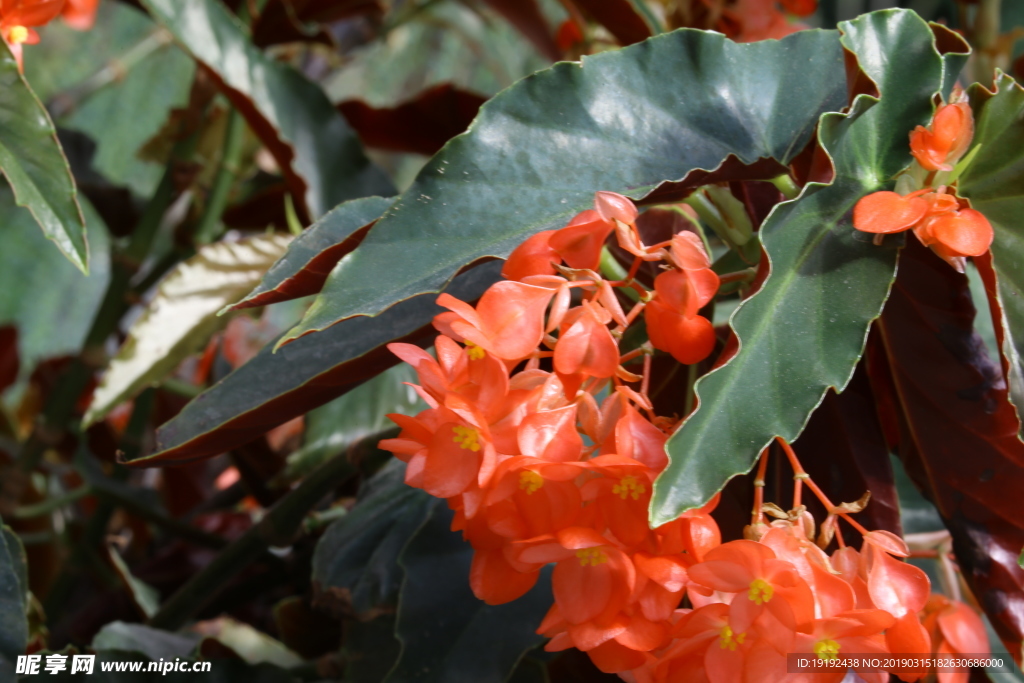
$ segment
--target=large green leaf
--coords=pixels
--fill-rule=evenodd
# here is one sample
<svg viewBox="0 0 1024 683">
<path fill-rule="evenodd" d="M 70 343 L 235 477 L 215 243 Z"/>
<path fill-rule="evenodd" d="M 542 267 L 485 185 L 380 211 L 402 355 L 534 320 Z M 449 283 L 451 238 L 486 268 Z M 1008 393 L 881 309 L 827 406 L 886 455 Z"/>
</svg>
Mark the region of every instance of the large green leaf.
<svg viewBox="0 0 1024 683">
<path fill-rule="evenodd" d="M 85 235 L 85 219 L 77 200 L 77 191 L 67 162 L 56 136 L 56 131 L 45 109 L 21 74 L 16 60 L 4 42 L 0 47 L 0 170 L 13 188 L 18 205 L 28 208 L 44 233 L 83 273 L 88 271 L 88 246 Z"/>
<path fill-rule="evenodd" d="M 1024 90 L 1010 76 L 999 74 L 995 83 L 995 91 L 991 92 L 976 84 L 969 93 L 976 120 L 974 147 L 976 154 L 959 181 L 959 192 L 970 199 L 972 207 L 982 212 L 994 226 L 995 238 L 992 247 L 992 262 L 997 278 L 997 301 L 1002 314 L 1002 351 L 1007 367 L 1012 399 L 1019 412 L 1024 406 L 1024 388 L 1020 383 L 1021 358 L 1024 353 L 1024 255 L 1024 114 Z"/>
<path fill-rule="evenodd" d="M 145 311 L 133 324 L 126 340 L 112 360 L 97 389 L 84 419 L 86 426 L 102 419 L 110 410 L 145 387 L 162 379 L 186 357 L 200 349 L 223 322 L 217 315 L 218 311 L 250 290 L 285 251 L 291 237 L 271 234 L 252 237 L 236 242 L 220 242 L 203 247 L 196 255 L 180 264 L 165 277 Z"/>
<path fill-rule="evenodd" d="M 87 200 L 82 202 L 88 224 L 87 234 L 91 256 L 90 273 L 87 277 L 47 243 L 28 210 L 16 206 L 12 192 L 0 181 L 0 246 L 0 325 L 11 323 L 18 327 L 18 347 L 23 373 L 28 373 L 42 359 L 78 353 L 81 347 L 110 280 L 110 264 L 109 237 L 105 225 Z"/>
<path fill-rule="evenodd" d="M 468 132 L 450 141 L 427 165 L 412 185 L 377 223 L 360 246 L 337 265 L 319 297 L 290 338 L 321 329 L 354 315 L 375 315 L 399 301 L 426 292 L 437 292 L 463 266 L 486 256 L 504 257 L 530 234 L 564 224 L 573 214 L 591 206 L 595 190 L 611 190 L 642 198 L 665 181 L 701 182 L 707 174 L 692 172 L 717 170 L 732 155 L 731 168 L 769 157 L 787 165 L 806 145 L 822 112 L 839 110 L 847 101 L 841 49 L 836 32 L 805 31 L 782 40 L 738 45 L 715 33 L 682 29 L 618 51 L 596 55 L 578 63 L 561 63 L 527 78 L 487 102 Z M 658 197 L 667 199 L 684 195 L 688 182 L 682 182 Z M 761 173 L 777 174 L 785 169 L 775 163 L 759 165 Z"/>
<path fill-rule="evenodd" d="M 450 530 L 452 515 L 444 501 L 434 501 L 426 523 L 406 546 L 399 560 L 405 572 L 399 605 L 396 632 L 402 644 L 401 656 L 385 683 L 469 681 L 476 683 L 503 683 L 525 653 L 545 640 L 534 632 L 553 602 L 549 571 L 542 572 L 535 587 L 516 601 L 497 606 L 487 605 L 474 596 L 469 586 L 469 572 L 474 550 L 457 533 Z"/>
<path fill-rule="evenodd" d="M 303 197 L 310 216 L 317 218 L 342 201 L 363 196 L 393 194 L 393 188 L 382 172 L 368 161 L 356 136 L 337 112 L 321 89 L 294 69 L 265 54 L 253 45 L 241 25 L 219 0 L 139 0 L 156 20 L 172 32 L 177 40 L 211 71 L 229 97 L 276 158 L 298 197 Z"/>
<path fill-rule="evenodd" d="M 876 83 L 881 98 L 858 95 L 850 113 L 824 115 L 819 132 L 820 143 L 833 159 L 835 174 L 832 184 L 809 184 L 798 199 L 779 205 L 762 226 L 761 237 L 773 271 L 759 292 L 737 309 L 730 322 L 741 347 L 733 359 L 697 382 L 699 407 L 667 444 L 671 463 L 656 483 L 651 505 L 651 522 L 657 526 L 675 518 L 685 510 L 702 505 L 732 477 L 749 471 L 761 450 L 777 436 L 794 441 L 830 386 L 840 390 L 847 384 L 862 353 L 869 325 L 880 313 L 895 274 L 897 250 L 890 245 L 876 246 L 853 229 L 850 210 L 863 195 L 892 185 L 891 177 L 911 162 L 907 134 L 915 125 L 926 123 L 932 114 L 932 95 L 941 89 L 946 69 L 959 67 L 936 52 L 930 27 L 913 12 L 888 9 L 842 24 L 843 44 L 857 57 L 861 70 Z"/>
<path fill-rule="evenodd" d="M 398 557 L 410 539 L 423 525 L 431 509 L 433 499 L 423 491 L 407 486 L 404 481 L 405 467 L 401 461 L 392 460 L 362 487 L 359 500 L 351 512 L 331 525 L 318 542 L 314 556 L 312 578 L 317 595 L 317 605 L 343 613 L 350 613 L 362 620 L 394 608 L 403 576 Z"/>
<path fill-rule="evenodd" d="M 14 680 L 15 663 L 18 655 L 24 654 L 28 638 L 28 628 L 26 617 L 27 578 L 24 572 L 24 551 L 16 536 L 8 531 L 6 527 L 0 526 L 0 680 Z"/>
<path fill-rule="evenodd" d="M 407 383 L 417 383 L 415 369 L 403 363 L 384 372 L 335 400 L 311 411 L 306 416 L 303 446 L 288 456 L 288 470 L 291 475 L 305 474 L 320 464 L 337 455 L 364 437 L 387 430 L 394 424 L 385 416 L 389 413 L 414 414 L 428 407 Z"/>
<path fill-rule="evenodd" d="M 436 297 L 429 295 L 405 302 L 377 317 L 353 319 L 326 332 L 288 345 L 275 353 L 269 344 L 259 354 L 188 404 L 176 417 L 162 426 L 157 433 L 158 452 L 140 461 L 149 463 L 210 457 L 247 442 L 285 422 L 342 395 L 396 363 L 398 359 L 385 348 L 386 343 L 398 340 L 429 344 L 437 334 L 430 325 L 432 317 L 443 310 L 433 302 Z M 463 300 L 474 300 L 498 279 L 498 264 L 483 264 L 462 275 L 453 282 L 449 291 Z"/>
<path fill-rule="evenodd" d="M 287 251 L 269 270 L 256 288 L 231 308 L 235 310 L 245 308 L 265 305 L 317 293 L 338 260 L 353 249 L 365 235 L 365 230 L 390 206 L 391 200 L 378 197 L 367 197 L 346 202 L 333 209 L 299 235 L 288 247 Z"/>
</svg>

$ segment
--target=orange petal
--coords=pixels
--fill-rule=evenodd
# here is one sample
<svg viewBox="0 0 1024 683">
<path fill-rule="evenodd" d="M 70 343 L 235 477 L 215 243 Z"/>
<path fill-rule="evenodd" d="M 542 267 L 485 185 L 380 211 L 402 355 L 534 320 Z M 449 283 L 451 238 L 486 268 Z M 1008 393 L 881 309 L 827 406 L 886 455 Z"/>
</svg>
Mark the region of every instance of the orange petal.
<svg viewBox="0 0 1024 683">
<path fill-rule="evenodd" d="M 928 227 L 931 237 L 945 248 L 946 255 L 955 256 L 979 256 L 987 252 L 993 240 L 994 234 L 992 226 L 982 213 L 972 209 L 964 209 L 954 214 L 942 216 L 930 222 Z"/>
<path fill-rule="evenodd" d="M 863 197 L 854 207 L 853 216 L 854 227 L 861 231 L 878 234 L 896 233 L 911 228 L 924 217 L 928 209 L 927 201 L 919 197 L 905 197 L 895 192 L 881 191 Z"/>
<path fill-rule="evenodd" d="M 552 275 L 556 272 L 553 263 L 558 263 L 562 260 L 548 241 L 557 231 L 549 230 L 540 232 L 530 237 L 516 248 L 509 256 L 502 270 L 501 274 L 505 279 L 519 281 L 526 277 L 536 275 Z"/>
<path fill-rule="evenodd" d="M 539 570 L 526 573 L 517 572 L 505 559 L 501 548 L 492 550 L 477 550 L 474 555 L 470 573 L 470 584 L 475 596 L 490 605 L 504 604 L 519 598 L 531 589 L 539 576 Z"/>
<path fill-rule="evenodd" d="M 638 212 L 634 204 L 628 197 L 612 192 L 600 191 L 595 194 L 595 208 L 602 219 L 614 225 L 614 220 L 618 220 L 625 224 L 630 225 L 634 224 L 638 216 Z"/>
<path fill-rule="evenodd" d="M 571 268 L 596 270 L 599 265 L 602 246 L 609 235 L 615 227 L 614 223 L 603 219 L 597 211 L 587 210 L 575 217 L 566 227 L 554 232 L 550 239 L 550 245 Z"/>
</svg>

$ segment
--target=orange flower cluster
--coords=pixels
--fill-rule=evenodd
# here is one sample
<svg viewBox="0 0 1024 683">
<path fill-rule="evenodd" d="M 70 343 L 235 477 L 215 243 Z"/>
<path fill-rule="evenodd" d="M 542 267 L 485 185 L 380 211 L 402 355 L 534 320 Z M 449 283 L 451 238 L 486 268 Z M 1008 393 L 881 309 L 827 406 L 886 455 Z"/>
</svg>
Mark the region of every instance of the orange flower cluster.
<svg viewBox="0 0 1024 683">
<path fill-rule="evenodd" d="M 861 199 L 854 208 L 853 221 L 855 229 L 879 235 L 913 230 L 918 240 L 962 273 L 967 256 L 979 256 L 988 251 L 994 236 L 992 227 L 983 214 L 968 207 L 966 201 L 958 197 L 944 184 L 934 187 L 935 182 L 951 175 L 957 162 L 964 156 L 973 137 L 973 116 L 968 103 L 958 102 L 939 107 L 929 128 L 919 126 L 910 134 L 910 144 L 915 163 L 898 181 L 897 188 L 914 190 L 909 192 L 878 191 Z M 915 184 L 924 184 L 921 189 L 913 189 Z M 923 182 L 915 182 L 923 176 Z"/>
<path fill-rule="evenodd" d="M 94 22 L 99 0 L 0 0 L 0 35 L 14 54 L 21 68 L 23 61 L 23 44 L 38 44 L 39 36 L 35 28 L 47 24 L 58 16 L 62 16 L 67 24 L 77 30 L 89 30 Z"/>
<path fill-rule="evenodd" d="M 653 530 L 647 523 L 653 482 L 667 464 L 665 442 L 679 421 L 655 415 L 648 394 L 653 346 L 688 364 L 705 358 L 715 345 L 710 323 L 697 312 L 716 294 L 718 284 L 699 236 L 684 231 L 663 244 L 645 246 L 636 227 L 637 210 L 625 196 L 598 192 L 594 210 L 582 212 L 563 229 L 536 233 L 513 252 L 502 271 L 507 279 L 492 286 L 474 307 L 443 293 L 437 302 L 449 311 L 435 317 L 437 358 L 409 343 L 388 347 L 416 369 L 421 384 L 413 386 L 430 407 L 416 416 L 390 415 L 402 431 L 379 445 L 407 463 L 406 482 L 446 501 L 455 512 L 453 525 L 475 549 L 469 582 L 476 596 L 492 605 L 513 601 L 534 586 L 543 568 L 551 563 L 554 603 L 537 631 L 549 637 L 548 651 L 579 648 L 601 669 L 634 683 L 772 681 L 786 678 L 787 652 L 827 658 L 843 653 L 930 653 L 931 640 L 918 615 L 929 599 L 930 582 L 923 571 L 900 560 L 909 554 L 903 540 L 888 532 L 864 530 L 864 548 L 841 547 L 829 556 L 811 540 L 813 523 L 805 512 L 748 528 L 750 538 L 725 543 L 711 514 L 718 500 Z M 611 234 L 636 259 L 626 280 L 607 280 L 598 273 L 602 247 Z M 620 356 L 619 344 L 628 328 L 643 315 L 651 342 Z M 666 268 L 649 292 L 631 278 L 643 261 L 661 261 Z M 639 302 L 626 314 L 615 293 L 624 287 L 637 291 Z M 828 504 L 827 537 L 831 540 L 837 518 L 851 508 Z M 623 363 L 644 356 L 644 375 L 632 374 Z M 807 674 L 805 681 L 839 681 L 841 674 Z M 888 674 L 863 672 L 864 680 L 881 682 Z"/>
</svg>

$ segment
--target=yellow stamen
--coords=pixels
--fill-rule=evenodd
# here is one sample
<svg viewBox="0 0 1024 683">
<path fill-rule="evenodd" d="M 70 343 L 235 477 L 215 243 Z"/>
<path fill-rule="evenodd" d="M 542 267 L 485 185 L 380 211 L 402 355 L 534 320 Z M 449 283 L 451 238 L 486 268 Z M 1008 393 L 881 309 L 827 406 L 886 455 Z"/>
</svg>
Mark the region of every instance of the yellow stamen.
<svg viewBox="0 0 1024 683">
<path fill-rule="evenodd" d="M 641 495 L 645 493 L 645 486 L 632 476 L 626 476 L 620 480 L 619 484 L 614 485 L 612 489 L 613 493 L 619 495 L 623 500 L 631 496 L 634 500 L 638 500 Z"/>
<path fill-rule="evenodd" d="M 748 595 L 749 599 L 760 605 L 768 602 L 772 599 L 774 591 L 773 587 L 768 583 L 762 579 L 755 579 L 750 585 Z"/>
<path fill-rule="evenodd" d="M 467 354 L 470 360 L 480 360 L 484 358 L 486 354 L 485 350 L 479 346 L 467 340 L 465 343 Z"/>
<path fill-rule="evenodd" d="M 720 631 L 720 648 L 735 651 L 739 645 L 743 644 L 746 634 L 745 632 L 735 634 L 729 625 L 724 625 Z"/>
<path fill-rule="evenodd" d="M 452 428 L 455 435 L 453 439 L 454 442 L 459 444 L 461 448 L 476 452 L 480 450 L 481 446 L 479 442 L 479 433 L 475 428 L 457 425 Z"/>
<path fill-rule="evenodd" d="M 824 660 L 828 660 L 837 659 L 840 648 L 840 644 L 834 640 L 824 639 L 816 643 L 814 647 L 814 651 L 818 658 Z"/>
<path fill-rule="evenodd" d="M 588 548 L 576 550 L 576 556 L 580 561 L 581 566 L 585 567 L 589 565 L 594 566 L 607 562 L 609 557 L 599 548 Z"/>
<path fill-rule="evenodd" d="M 24 26 L 17 25 L 10 28 L 8 32 L 8 39 L 11 44 L 20 44 L 26 42 L 29 37 L 29 30 Z"/>
<path fill-rule="evenodd" d="M 544 479 L 537 473 L 530 471 L 525 471 L 520 474 L 520 479 L 519 488 L 526 491 L 527 495 L 531 495 L 544 485 Z"/>
</svg>

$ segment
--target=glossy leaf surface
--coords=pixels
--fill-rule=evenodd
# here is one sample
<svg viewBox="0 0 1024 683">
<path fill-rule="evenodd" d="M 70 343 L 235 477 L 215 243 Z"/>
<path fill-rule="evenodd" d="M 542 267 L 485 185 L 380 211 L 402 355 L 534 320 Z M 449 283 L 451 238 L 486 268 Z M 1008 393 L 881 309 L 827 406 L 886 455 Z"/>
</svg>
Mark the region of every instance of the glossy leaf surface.
<svg viewBox="0 0 1024 683">
<path fill-rule="evenodd" d="M 988 355 L 973 326 L 975 315 L 967 280 L 914 240 L 907 240 L 895 286 L 871 342 L 868 357 L 875 392 L 896 410 L 897 452 L 914 484 L 935 504 L 953 538 L 953 548 L 964 577 L 1010 652 L 1019 652 L 1024 632 L 1024 572 L 1017 564 L 1017 557 L 1024 542 L 1024 525 L 1020 513 L 1020 491 L 1024 484 L 1024 445 L 1018 437 L 1019 421 L 1009 400 L 1001 369 Z"/>
<path fill-rule="evenodd" d="M 4 42 L 0 47 L 0 171 L 14 190 L 17 204 L 28 209 L 47 237 L 82 271 L 87 271 L 89 257 L 85 231 L 85 219 L 77 199 L 77 191 L 68 164 L 56 136 L 56 131 L 47 112 L 19 71 L 17 62 Z"/>
<path fill-rule="evenodd" d="M 728 363 L 698 380 L 699 407 L 667 444 L 671 463 L 656 483 L 651 505 L 651 522 L 658 526 L 705 502 L 733 476 L 749 471 L 761 450 L 779 435 L 793 442 L 830 386 L 841 390 L 850 379 L 863 348 L 869 324 L 879 315 L 895 273 L 896 248 L 876 245 L 855 234 L 850 216 L 854 204 L 864 195 L 891 185 L 890 178 L 912 161 L 906 135 L 916 125 L 927 122 L 932 112 L 931 96 L 942 87 L 945 62 L 933 46 L 933 36 L 927 24 L 912 12 L 895 10 L 871 14 L 841 25 L 844 44 L 858 59 L 861 70 L 875 82 L 881 99 L 859 95 L 850 114 L 831 114 L 824 116 L 818 137 L 832 159 L 836 175 L 831 185 L 810 184 L 796 200 L 779 205 L 760 229 L 761 241 L 771 261 L 772 273 L 759 292 L 743 304 L 730 319 L 741 349 Z"/>
<path fill-rule="evenodd" d="M 998 305 L 1002 315 L 1002 352 L 1006 361 L 1012 391 L 1011 396 L 1019 411 L 1024 407 L 1024 388 L 1020 380 L 1024 350 L 1024 265 L 1020 257 L 1024 250 L 1024 198 L 1020 189 L 1024 176 L 1021 169 L 1024 140 L 1024 90 L 1009 77 L 1002 75 L 997 79 L 993 93 L 975 84 L 970 91 L 970 99 L 976 122 L 974 144 L 975 156 L 959 180 L 959 192 L 970 200 L 973 208 L 983 213 L 996 231 L 991 251 Z"/>
<path fill-rule="evenodd" d="M 393 194 L 393 188 L 383 173 L 368 161 L 355 134 L 338 114 L 320 88 L 292 68 L 265 54 L 252 44 L 239 23 L 218 0 L 140 0 L 150 14 L 205 66 L 223 86 L 224 91 L 273 154 L 286 175 L 296 195 L 304 198 L 307 211 L 316 219 L 342 201 L 365 196 Z"/>
<path fill-rule="evenodd" d="M 384 346 L 396 339 L 430 345 L 437 333 L 430 325 L 433 316 L 443 310 L 434 303 L 436 296 L 426 295 L 404 303 L 377 317 L 353 319 L 326 332 L 283 347 L 275 353 L 269 344 L 258 355 L 192 401 L 174 418 L 157 431 L 158 452 L 137 462 L 152 464 L 212 456 L 248 441 L 291 419 L 336 398 L 397 363 L 397 359 Z M 460 299 L 473 301 L 498 279 L 500 264 L 484 264 L 457 278 L 449 291 Z"/>
<path fill-rule="evenodd" d="M 473 551 L 458 533 L 450 531 L 452 515 L 444 501 L 434 500 L 426 523 L 407 545 L 399 560 L 405 571 L 398 611 L 396 633 L 403 645 L 401 656 L 385 682 L 394 683 L 464 680 L 482 683 L 503 683 L 524 653 L 545 640 L 534 632 L 553 602 L 549 572 L 544 572 L 530 591 L 515 601 L 497 606 L 489 606 L 473 596 L 468 580 Z"/>
<path fill-rule="evenodd" d="M 185 358 L 200 349 L 223 322 L 217 312 L 252 288 L 286 249 L 292 237 L 279 235 L 262 235 L 235 242 L 220 242 L 205 246 L 193 257 L 179 264 L 161 283 L 145 311 L 131 327 L 128 337 L 111 362 L 96 391 L 84 421 L 88 425 L 100 419 L 114 407 L 146 386 L 157 382 L 169 373 Z"/>
<path fill-rule="evenodd" d="M 352 614 L 364 621 L 378 612 L 394 609 L 403 578 L 403 572 L 397 561 L 405 545 L 424 523 L 433 505 L 433 499 L 422 491 L 404 484 L 405 465 L 400 461 L 392 460 L 364 485 L 358 501 L 349 514 L 333 523 L 319 540 L 314 557 L 312 578 L 317 594 L 317 604 L 343 613 Z"/>
<path fill-rule="evenodd" d="M 376 197 L 367 197 L 346 202 L 334 208 L 293 240 L 282 257 L 270 268 L 257 287 L 231 308 L 235 310 L 264 305 L 317 293 L 340 258 L 353 249 L 365 234 L 365 229 L 386 210 L 392 200 Z"/>
<path fill-rule="evenodd" d="M 781 40 L 739 46 L 716 34 L 683 29 L 625 49 L 584 58 L 583 64 L 561 63 L 527 78 L 485 103 L 469 132 L 449 142 L 375 226 L 357 250 L 338 263 L 321 295 L 289 338 L 325 328 L 354 315 L 373 315 L 416 294 L 439 291 L 461 267 L 487 256 L 504 257 L 531 233 L 564 225 L 572 215 L 592 206 L 595 191 L 608 190 L 643 198 L 665 180 L 681 181 L 694 171 L 718 169 L 732 154 L 740 164 L 753 164 L 765 156 L 787 164 L 808 142 L 821 112 L 840 109 L 846 100 L 841 51 L 836 32 L 806 31 Z M 675 198 L 686 194 L 686 182 L 672 187 Z M 771 175 L 779 173 L 779 164 L 769 164 Z"/>
</svg>

